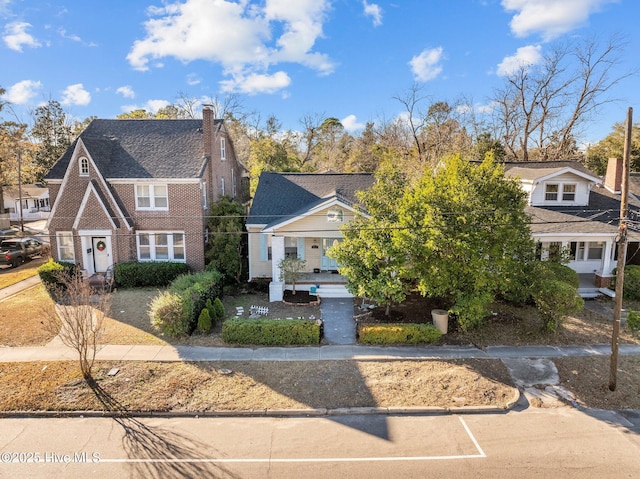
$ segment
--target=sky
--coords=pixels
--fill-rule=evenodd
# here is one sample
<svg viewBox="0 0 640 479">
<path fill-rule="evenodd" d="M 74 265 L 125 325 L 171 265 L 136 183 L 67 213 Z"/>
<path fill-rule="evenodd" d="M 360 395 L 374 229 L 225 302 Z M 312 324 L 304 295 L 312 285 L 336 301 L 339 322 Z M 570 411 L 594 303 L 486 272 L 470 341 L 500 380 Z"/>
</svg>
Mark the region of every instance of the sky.
<svg viewBox="0 0 640 479">
<path fill-rule="evenodd" d="M 354 135 L 368 122 L 388 121 L 403 113 L 404 108 L 397 99 L 416 85 L 433 100 L 455 101 L 463 96 L 480 116 L 491 110 L 490 95 L 505 82 L 505 75 L 524 64 L 536 64 L 556 44 L 596 36 L 603 41 L 616 34 L 625 41 L 624 54 L 612 75 L 625 75 L 638 69 L 640 57 L 640 2 L 634 0 L 161 0 L 0 0 L 0 86 L 7 91 L 2 100 L 11 102 L 10 114 L 29 124 L 31 111 L 48 100 L 58 100 L 69 115 L 80 120 L 92 116 L 111 118 L 139 107 L 154 112 L 184 96 L 204 100 L 236 93 L 245 110 L 265 119 L 273 114 L 285 129 L 300 130 L 303 116 L 337 117 Z M 607 96 L 614 101 L 605 104 L 583 132 L 582 142 L 597 142 L 609 133 L 614 122 L 625 120 L 627 107 L 636 107 L 636 122 L 640 117 L 640 77 L 635 73 L 621 81 Z"/>
</svg>

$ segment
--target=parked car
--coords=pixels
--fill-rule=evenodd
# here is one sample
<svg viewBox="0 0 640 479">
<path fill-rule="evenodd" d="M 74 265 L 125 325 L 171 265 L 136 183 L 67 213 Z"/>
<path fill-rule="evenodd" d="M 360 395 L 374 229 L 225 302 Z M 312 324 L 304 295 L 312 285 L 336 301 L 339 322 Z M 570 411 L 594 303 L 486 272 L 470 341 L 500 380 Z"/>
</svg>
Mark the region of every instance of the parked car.
<svg viewBox="0 0 640 479">
<path fill-rule="evenodd" d="M 14 237 L 18 235 L 19 231 L 19 230 L 14 228 L 10 228 L 8 229 L 4 229 L 0 230 L 0 241 L 5 239 Z"/>
<path fill-rule="evenodd" d="M 0 244 L 0 265 L 9 265 L 16 267 L 35 256 L 40 256 L 43 252 L 43 246 L 41 242 L 32 238 L 13 238 L 3 240 Z"/>
</svg>

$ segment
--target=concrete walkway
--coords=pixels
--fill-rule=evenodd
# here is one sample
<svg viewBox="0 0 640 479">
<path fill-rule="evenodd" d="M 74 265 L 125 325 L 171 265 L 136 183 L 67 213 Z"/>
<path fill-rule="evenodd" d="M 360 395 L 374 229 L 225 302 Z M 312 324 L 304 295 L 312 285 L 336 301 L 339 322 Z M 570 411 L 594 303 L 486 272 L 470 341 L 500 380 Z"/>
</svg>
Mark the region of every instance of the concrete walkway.
<svg viewBox="0 0 640 479">
<path fill-rule="evenodd" d="M 97 354 L 97 360 L 124 361 L 311 361 L 334 360 L 418 360 L 441 359 L 493 359 L 544 358 L 548 359 L 572 356 L 607 356 L 611 353 L 609 344 L 586 346 L 534 346 L 518 347 L 496 346 L 488 347 L 484 350 L 469 346 L 455 346 L 383 347 L 352 345 L 333 345 L 310 347 L 266 347 L 262 348 L 153 345 L 102 345 Z M 54 361 L 77 359 L 77 353 L 72 349 L 51 342 L 48 346 L 18 347 L 0 347 L 0 362 Z M 640 345 L 622 344 L 619 349 L 619 355 L 640 355 Z"/>
<path fill-rule="evenodd" d="M 356 343 L 356 326 L 353 317 L 353 298 L 323 298 L 320 305 L 322 319 L 324 324 L 324 339 L 329 344 L 348 345 L 352 345 Z"/>
</svg>

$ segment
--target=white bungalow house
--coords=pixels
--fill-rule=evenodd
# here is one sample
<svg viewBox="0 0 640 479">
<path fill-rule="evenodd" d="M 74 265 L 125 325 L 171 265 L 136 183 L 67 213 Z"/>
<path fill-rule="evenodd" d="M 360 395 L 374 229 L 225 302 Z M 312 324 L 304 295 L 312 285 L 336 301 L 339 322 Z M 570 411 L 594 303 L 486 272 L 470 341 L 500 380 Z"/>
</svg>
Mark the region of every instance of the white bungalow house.
<svg viewBox="0 0 640 479">
<path fill-rule="evenodd" d="M 5 187 L 3 191 L 4 209 L 9 213 L 11 222 L 19 221 L 22 213 L 22 219 L 26 221 L 33 221 L 48 218 L 50 212 L 49 193 L 49 188 L 42 184 L 37 183 L 35 184 L 25 184 L 20 187 L 16 186 Z"/>
<path fill-rule="evenodd" d="M 297 290 L 313 289 L 320 285 L 319 295 L 350 296 L 337 272 L 338 264 L 325 253 L 333 244 L 342 240 L 341 226 L 353 218 L 357 199 L 354 192 L 367 189 L 373 184 L 373 176 L 369 174 L 337 174 L 273 173 L 269 172 L 261 174 L 247 222 L 249 253 L 249 279 L 270 278 L 270 301 L 282 301 L 285 285 L 280 279 L 279 262 L 287 256 L 294 255 L 306 261 L 306 280 L 297 285 Z"/>
</svg>

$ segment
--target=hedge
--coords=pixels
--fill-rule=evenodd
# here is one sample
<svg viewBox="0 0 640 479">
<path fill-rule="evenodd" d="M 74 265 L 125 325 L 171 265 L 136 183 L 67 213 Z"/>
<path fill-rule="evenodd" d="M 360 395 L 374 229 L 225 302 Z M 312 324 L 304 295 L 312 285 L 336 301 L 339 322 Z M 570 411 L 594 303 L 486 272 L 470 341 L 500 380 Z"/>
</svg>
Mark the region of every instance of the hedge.
<svg viewBox="0 0 640 479">
<path fill-rule="evenodd" d="M 408 344 L 431 343 L 438 341 L 442 334 L 434 325 L 430 324 L 400 323 L 395 324 L 384 323 L 380 324 L 361 324 L 358 329 L 359 337 L 359 342 L 366 344 L 382 345 L 387 344 Z"/>
<path fill-rule="evenodd" d="M 223 322 L 222 333 L 222 338 L 224 342 L 232 344 L 246 344 L 276 346 L 293 345 L 318 345 L 321 338 L 321 328 L 320 323 L 312 320 L 280 319 L 249 319 L 233 318 Z"/>
<path fill-rule="evenodd" d="M 223 275 L 214 269 L 193 274 L 181 275 L 172 282 L 169 287 L 169 291 L 182 297 L 184 302 L 186 315 L 185 319 L 188 324 L 188 333 L 191 334 L 196 329 L 199 316 L 202 310 L 207 308 L 207 301 L 215 302 L 215 300 L 221 297 L 223 293 Z"/>
<path fill-rule="evenodd" d="M 115 283 L 120 287 L 126 288 L 141 287 L 163 287 L 168 285 L 176 278 L 181 275 L 188 273 L 189 269 L 186 263 L 172 262 L 126 262 L 122 263 L 117 263 L 114 268 L 114 273 Z"/>
<path fill-rule="evenodd" d="M 41 281 L 52 298 L 56 301 L 55 294 L 56 291 L 64 291 L 64 283 L 60 281 L 60 276 L 70 276 L 74 274 L 80 274 L 79 268 L 76 264 L 68 262 L 58 262 L 50 258 L 47 263 L 42 264 L 37 270 L 39 276 Z"/>
</svg>

